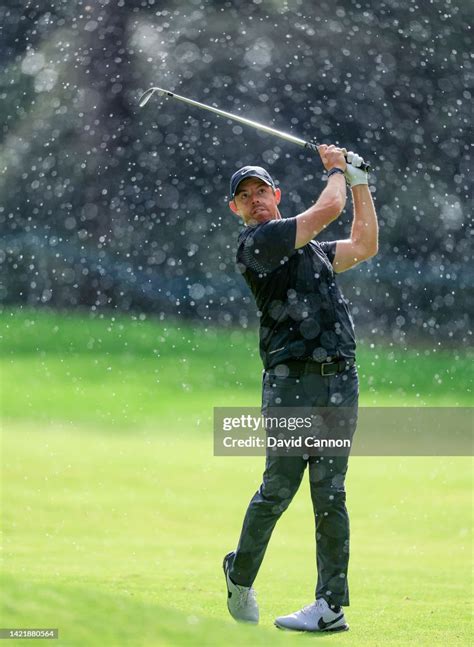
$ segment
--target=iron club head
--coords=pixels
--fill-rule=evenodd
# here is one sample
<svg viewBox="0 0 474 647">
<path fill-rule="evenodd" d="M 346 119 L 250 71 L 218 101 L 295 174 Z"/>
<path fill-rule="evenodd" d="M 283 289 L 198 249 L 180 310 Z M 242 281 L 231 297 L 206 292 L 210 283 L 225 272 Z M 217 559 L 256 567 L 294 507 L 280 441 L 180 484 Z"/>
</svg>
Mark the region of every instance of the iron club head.
<svg viewBox="0 0 474 647">
<path fill-rule="evenodd" d="M 145 106 L 148 102 L 151 97 L 154 93 L 155 92 L 155 88 L 151 87 L 153 88 L 150 88 L 142 94 L 139 100 L 138 104 L 140 108 Z"/>
<path fill-rule="evenodd" d="M 170 97 L 176 96 L 171 92 L 158 87 L 152 87 L 145 91 L 142 95 L 139 100 L 139 107 L 144 107 L 148 102 L 152 95 L 156 92 L 166 95 Z"/>
</svg>

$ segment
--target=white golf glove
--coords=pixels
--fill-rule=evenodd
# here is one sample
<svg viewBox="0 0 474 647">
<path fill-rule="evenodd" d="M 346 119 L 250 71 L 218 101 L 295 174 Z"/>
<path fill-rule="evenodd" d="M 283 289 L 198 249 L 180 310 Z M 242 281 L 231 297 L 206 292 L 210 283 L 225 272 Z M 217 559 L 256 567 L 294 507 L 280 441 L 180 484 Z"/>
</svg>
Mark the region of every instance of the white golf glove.
<svg viewBox="0 0 474 647">
<path fill-rule="evenodd" d="M 360 168 L 358 168 L 364 161 L 362 157 L 351 151 L 349 151 L 346 156 L 347 160 L 346 170 L 344 174 L 348 183 L 351 188 L 357 185 L 368 185 L 368 173 Z"/>
</svg>

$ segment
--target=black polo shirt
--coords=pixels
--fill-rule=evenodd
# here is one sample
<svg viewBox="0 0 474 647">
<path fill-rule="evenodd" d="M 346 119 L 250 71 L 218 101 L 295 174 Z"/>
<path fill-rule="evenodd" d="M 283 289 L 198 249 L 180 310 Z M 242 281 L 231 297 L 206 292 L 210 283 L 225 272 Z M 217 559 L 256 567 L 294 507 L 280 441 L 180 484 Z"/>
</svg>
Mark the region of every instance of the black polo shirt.
<svg viewBox="0 0 474 647">
<path fill-rule="evenodd" d="M 336 242 L 323 242 L 311 241 L 300 249 L 295 250 L 296 230 L 296 218 L 288 218 L 245 227 L 238 237 L 237 266 L 254 295 L 260 319 L 260 355 L 266 370 L 290 359 L 324 361 L 334 357 L 355 357 L 356 346 L 353 322 L 347 302 L 336 283 L 336 277 L 332 265 L 336 250 Z"/>
</svg>

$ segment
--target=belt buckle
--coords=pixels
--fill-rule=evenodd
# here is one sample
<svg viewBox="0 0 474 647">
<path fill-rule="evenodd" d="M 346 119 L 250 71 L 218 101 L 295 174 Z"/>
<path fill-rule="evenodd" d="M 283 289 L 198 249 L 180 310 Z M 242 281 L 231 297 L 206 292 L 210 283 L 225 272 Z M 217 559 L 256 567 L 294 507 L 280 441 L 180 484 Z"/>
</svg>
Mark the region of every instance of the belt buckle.
<svg viewBox="0 0 474 647">
<path fill-rule="evenodd" d="M 322 363 L 321 364 L 321 375 L 324 376 L 329 376 L 337 374 L 338 370 L 338 366 L 337 362 L 324 362 Z M 331 366 L 335 364 L 335 368 L 334 372 L 327 373 L 324 371 L 324 367 L 327 366 Z"/>
</svg>

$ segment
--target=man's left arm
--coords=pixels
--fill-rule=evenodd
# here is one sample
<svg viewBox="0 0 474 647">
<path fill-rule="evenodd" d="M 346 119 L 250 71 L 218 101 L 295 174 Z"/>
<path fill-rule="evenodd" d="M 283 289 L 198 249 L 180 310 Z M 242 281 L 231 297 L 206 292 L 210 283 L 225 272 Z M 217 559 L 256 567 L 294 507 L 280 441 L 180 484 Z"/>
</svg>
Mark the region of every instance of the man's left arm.
<svg viewBox="0 0 474 647">
<path fill-rule="evenodd" d="M 368 174 L 358 167 L 363 159 L 351 152 L 347 154 L 350 162 L 347 166 L 346 177 L 351 187 L 354 213 L 350 239 L 336 240 L 336 251 L 333 263 L 335 273 L 341 273 L 374 256 L 378 251 L 378 225 L 376 211 L 368 185 Z"/>
</svg>

